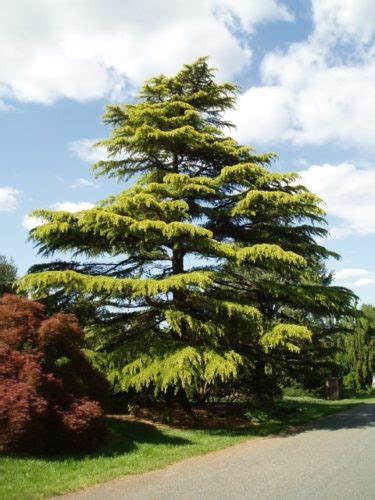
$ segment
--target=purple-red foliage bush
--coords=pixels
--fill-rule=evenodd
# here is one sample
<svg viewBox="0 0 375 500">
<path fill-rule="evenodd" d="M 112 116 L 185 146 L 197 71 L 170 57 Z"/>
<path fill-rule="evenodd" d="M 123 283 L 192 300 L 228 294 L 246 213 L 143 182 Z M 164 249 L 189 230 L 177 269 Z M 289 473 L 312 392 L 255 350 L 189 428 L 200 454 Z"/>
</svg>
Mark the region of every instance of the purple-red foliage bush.
<svg viewBox="0 0 375 500">
<path fill-rule="evenodd" d="M 60 313 L 49 318 L 45 318 L 43 305 L 24 298 L 6 294 L 0 301 L 0 451 L 22 451 L 55 453 L 93 451 L 99 446 L 105 434 L 102 408 L 98 403 L 80 395 L 70 392 L 65 385 L 63 379 L 56 376 L 53 371 L 59 348 L 65 347 L 63 354 L 75 357 L 75 361 L 85 359 L 77 348 L 77 340 L 82 339 L 83 334 L 74 316 Z"/>
<path fill-rule="evenodd" d="M 42 425 L 42 420 L 48 409 L 48 402 L 38 393 L 43 375 L 41 367 L 35 355 L 18 352 L 7 347 L 0 347 L 0 449 L 11 450 L 20 448 L 31 449 L 43 430 Z"/>
</svg>

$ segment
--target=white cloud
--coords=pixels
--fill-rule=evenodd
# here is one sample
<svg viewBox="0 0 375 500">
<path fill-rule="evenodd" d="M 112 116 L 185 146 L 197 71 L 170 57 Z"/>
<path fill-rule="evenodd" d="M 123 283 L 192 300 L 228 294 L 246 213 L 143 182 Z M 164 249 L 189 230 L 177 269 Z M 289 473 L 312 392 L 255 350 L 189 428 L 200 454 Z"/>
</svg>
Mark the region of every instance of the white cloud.
<svg viewBox="0 0 375 500">
<path fill-rule="evenodd" d="M 64 202 L 59 202 L 52 205 L 52 209 L 58 211 L 65 211 L 73 213 L 78 212 L 82 210 L 86 210 L 91 208 L 95 205 L 93 203 L 85 202 L 72 202 L 66 201 Z"/>
<path fill-rule="evenodd" d="M 375 3 L 371 0 L 312 0 L 315 24 L 313 32 L 306 41 L 290 45 L 285 52 L 275 51 L 268 54 L 261 64 L 261 86 L 250 88 L 240 97 L 236 111 L 230 114 L 231 120 L 238 124 L 238 138 L 243 142 L 262 144 L 289 141 L 297 145 L 320 144 L 335 142 L 345 147 L 355 147 L 373 150 L 375 143 L 375 100 L 372 95 L 375 84 L 375 44 L 371 37 L 375 32 Z"/>
<path fill-rule="evenodd" d="M 83 187 L 96 187 L 96 184 L 93 182 L 87 179 L 83 178 L 78 178 L 72 185 L 71 183 L 71 188 L 76 189 Z"/>
<path fill-rule="evenodd" d="M 291 21 L 293 17 L 286 7 L 278 0 L 238 0 L 234 2 L 230 0 L 177 0 L 173 2 L 140 0 L 134 1 L 113 0 L 109 2 L 102 0 L 62 0 L 58 2 L 47 0 L 18 0 L 3 7 L 0 23 L 0 96 L 4 99 L 12 98 L 27 102 L 51 103 L 60 97 L 83 101 L 89 99 L 121 95 L 125 87 L 137 85 L 146 78 L 160 72 L 174 72 L 185 62 L 206 54 L 211 56 L 213 64 L 219 68 L 222 78 L 231 77 L 249 63 L 251 56 L 251 49 L 233 33 L 239 28 L 251 34 L 257 25 L 269 21 Z"/>
<path fill-rule="evenodd" d="M 339 226 L 331 226 L 329 230 L 329 238 L 332 239 L 338 239 L 343 238 L 349 236 L 352 232 L 349 227 Z"/>
<path fill-rule="evenodd" d="M 294 20 L 294 15 L 290 12 L 286 6 L 274 0 L 262 0 L 262 2 L 252 0 L 244 1 L 223 0 L 212 2 L 213 7 L 218 9 L 221 14 L 226 14 L 227 18 L 231 16 L 237 18 L 245 29 L 251 33 L 254 29 L 255 25 L 263 22 L 272 21 L 288 21 L 290 22 Z"/>
<path fill-rule="evenodd" d="M 365 276 L 368 272 L 366 269 L 356 268 L 345 268 L 335 272 L 335 278 L 339 280 L 346 280 L 348 279 L 361 277 Z"/>
<path fill-rule="evenodd" d="M 68 146 L 70 153 L 79 158 L 83 161 L 90 163 L 95 163 L 107 159 L 107 155 L 105 149 L 98 147 L 93 147 L 100 139 L 90 139 L 84 138 L 71 142 Z"/>
<path fill-rule="evenodd" d="M 23 217 L 22 226 L 29 231 L 43 224 L 44 220 L 40 217 L 39 217 L 27 215 Z"/>
<path fill-rule="evenodd" d="M 371 278 L 363 278 L 354 282 L 353 285 L 358 287 L 365 286 L 375 283 L 375 280 Z"/>
<path fill-rule="evenodd" d="M 54 210 L 66 212 L 79 212 L 82 210 L 87 210 L 95 205 L 86 201 L 80 201 L 76 202 L 72 201 L 64 201 L 62 202 L 55 203 L 50 207 Z M 43 217 L 37 217 L 33 215 L 25 215 L 22 221 L 22 226 L 29 231 L 34 228 L 43 225 L 44 221 Z"/>
<path fill-rule="evenodd" d="M 293 101 L 289 93 L 285 92 L 283 88 L 275 86 L 264 86 L 262 87 L 253 87 L 239 97 L 237 104 L 236 109 L 226 114 L 229 120 L 236 124 L 237 130 L 233 133 L 239 141 L 244 143 L 253 142 L 260 144 L 277 141 L 283 136 L 285 130 L 288 129 L 292 116 L 291 106 Z"/>
<path fill-rule="evenodd" d="M 101 139 L 92 139 L 84 138 L 72 142 L 68 144 L 68 148 L 71 154 L 77 157 L 83 161 L 91 164 L 110 159 L 105 147 L 96 147 L 95 144 Z M 126 158 L 127 153 L 126 152 L 120 153 L 110 157 L 111 159 L 116 160 L 122 160 Z M 87 186 L 88 181 L 81 179 Z M 83 186 L 82 181 L 80 186 Z M 73 187 L 79 187 L 78 185 Z"/>
<path fill-rule="evenodd" d="M 334 273 L 334 279 L 337 284 L 351 288 L 358 288 L 370 285 L 375 284 L 375 272 L 370 271 L 366 269 L 358 268 L 344 268 L 339 270 Z"/>
<path fill-rule="evenodd" d="M 73 213 L 92 208 L 94 205 L 93 203 L 85 202 L 72 202 L 67 201 L 63 202 L 59 202 L 51 205 L 51 210 L 61 211 L 65 211 Z M 22 226 L 29 231 L 41 225 L 46 221 L 41 217 L 30 215 L 26 215 L 23 219 Z"/>
<path fill-rule="evenodd" d="M 13 188 L 9 187 L 0 187 L 0 211 L 11 212 L 16 210 L 18 202 L 18 199 L 19 191 Z"/>
<path fill-rule="evenodd" d="M 375 199 L 374 195 L 375 189 L 375 168 L 359 168 L 349 163 L 342 163 L 337 165 L 332 165 L 328 164 L 313 166 L 301 172 L 301 182 L 325 201 L 327 213 L 339 219 L 340 223 L 339 227 L 334 228 L 336 233 L 336 237 L 344 236 L 350 234 L 358 234 L 362 235 L 375 234 Z"/>
<path fill-rule="evenodd" d="M 327 37 L 336 38 L 339 36 L 344 39 L 350 37 L 359 40 L 364 43 L 370 41 L 371 37 L 375 35 L 375 4 L 373 0 L 313 0 L 312 4 L 313 10 L 313 14 L 317 27 L 318 34 L 327 40 Z"/>
</svg>

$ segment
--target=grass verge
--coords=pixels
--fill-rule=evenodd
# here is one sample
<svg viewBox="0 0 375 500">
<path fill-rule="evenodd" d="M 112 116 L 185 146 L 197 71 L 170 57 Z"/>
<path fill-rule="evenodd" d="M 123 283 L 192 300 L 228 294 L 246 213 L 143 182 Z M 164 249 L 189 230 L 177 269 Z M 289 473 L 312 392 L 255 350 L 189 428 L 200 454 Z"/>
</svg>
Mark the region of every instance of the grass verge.
<svg viewBox="0 0 375 500">
<path fill-rule="evenodd" d="M 185 430 L 162 426 L 156 426 L 138 422 L 131 422 L 114 419 L 109 419 L 110 436 L 105 447 L 99 454 L 78 456 L 57 456 L 41 457 L 19 456 L 0 456 L 0 499 L 41 498 L 77 490 L 124 475 L 139 473 L 159 468 L 188 457 L 217 450 L 246 440 L 279 432 L 291 426 L 299 426 L 324 416 L 344 410 L 367 400 L 345 400 L 330 402 L 308 398 L 287 398 L 275 408 L 266 410 L 267 419 L 258 425 L 235 430 L 218 429 L 214 430 Z"/>
</svg>

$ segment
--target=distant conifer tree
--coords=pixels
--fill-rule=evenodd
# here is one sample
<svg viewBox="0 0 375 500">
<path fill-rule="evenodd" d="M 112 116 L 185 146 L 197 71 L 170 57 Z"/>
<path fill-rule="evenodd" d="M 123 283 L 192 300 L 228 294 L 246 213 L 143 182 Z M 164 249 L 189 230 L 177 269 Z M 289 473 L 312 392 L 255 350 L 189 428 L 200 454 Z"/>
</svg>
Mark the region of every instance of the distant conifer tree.
<svg viewBox="0 0 375 500">
<path fill-rule="evenodd" d="M 17 273 L 17 269 L 12 260 L 7 259 L 4 255 L 0 255 L 0 295 L 7 293 L 12 291 L 13 284 L 16 278 Z"/>
<path fill-rule="evenodd" d="M 338 339 L 339 346 L 340 350 L 336 358 L 340 374 L 346 387 L 358 391 L 370 388 L 372 384 L 372 380 L 375 369 L 375 307 L 370 305 L 363 305 L 359 311 L 357 318 L 342 323 L 341 326 L 345 327 L 344 332 Z"/>
</svg>

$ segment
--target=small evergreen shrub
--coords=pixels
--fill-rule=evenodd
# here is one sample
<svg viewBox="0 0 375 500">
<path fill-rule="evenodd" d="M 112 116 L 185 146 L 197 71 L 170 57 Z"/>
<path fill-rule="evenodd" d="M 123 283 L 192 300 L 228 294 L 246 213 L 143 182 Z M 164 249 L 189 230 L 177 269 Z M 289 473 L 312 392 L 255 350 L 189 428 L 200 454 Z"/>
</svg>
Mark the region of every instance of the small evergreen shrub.
<svg viewBox="0 0 375 500">
<path fill-rule="evenodd" d="M 270 416 L 269 415 L 266 411 L 262 410 L 254 409 L 250 409 L 252 410 L 248 410 L 245 414 L 245 417 L 249 419 L 253 424 L 262 424 L 266 423 L 270 420 Z"/>
<path fill-rule="evenodd" d="M 293 385 L 289 386 L 283 388 L 283 396 L 286 397 L 292 397 L 303 398 L 310 397 L 308 398 L 322 396 L 320 388 L 314 389 L 316 390 L 307 389 L 302 386 L 298 384 Z"/>
</svg>

